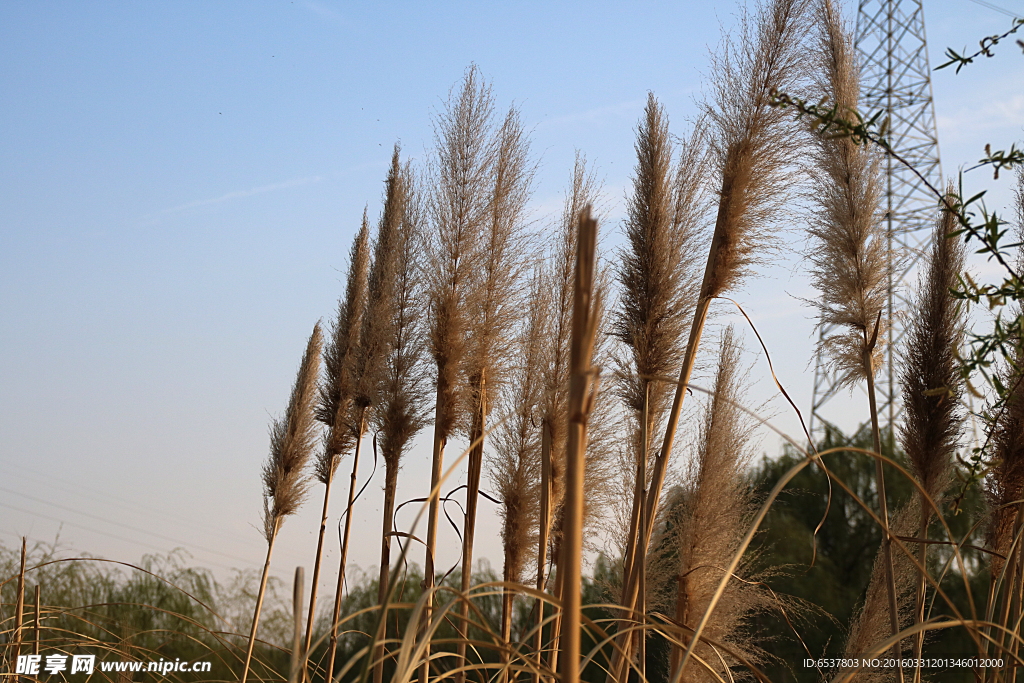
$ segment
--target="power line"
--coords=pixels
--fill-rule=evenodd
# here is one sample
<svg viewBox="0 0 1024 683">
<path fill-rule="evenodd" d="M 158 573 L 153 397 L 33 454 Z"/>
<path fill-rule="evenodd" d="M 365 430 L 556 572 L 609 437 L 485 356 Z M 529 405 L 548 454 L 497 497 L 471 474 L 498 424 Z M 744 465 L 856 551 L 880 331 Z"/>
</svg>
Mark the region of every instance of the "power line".
<svg viewBox="0 0 1024 683">
<path fill-rule="evenodd" d="M 88 517 L 129 530 L 178 544 L 183 547 L 190 547 L 241 562 L 250 563 L 251 561 L 219 551 L 203 547 L 196 544 L 148 530 L 126 524 L 67 506 L 55 503 L 4 487 L 0 487 L 0 491 L 18 496 L 70 512 Z"/>
<path fill-rule="evenodd" d="M 166 548 L 157 546 L 135 539 L 131 539 L 104 531 L 73 522 L 53 517 L 0 502 L 0 507 L 4 507 L 15 511 L 56 522 L 106 536 L 124 542 L 136 545 L 143 546 L 161 553 L 167 553 Z M 236 568 L 215 562 L 210 563 L 225 569 L 232 570 Z"/>
<path fill-rule="evenodd" d="M 118 507 L 136 513 L 140 512 L 157 517 L 162 521 L 173 520 L 185 525 L 190 529 L 200 527 L 207 533 L 214 533 L 226 539 L 237 541 L 237 535 L 223 529 L 219 529 L 211 526 L 208 520 L 199 520 L 191 519 L 163 510 L 155 510 L 150 506 L 146 506 L 123 499 L 112 499 L 109 494 L 79 483 L 73 484 L 50 473 L 41 471 L 19 464 L 7 462 L 2 465 L 6 467 L 12 467 L 35 476 L 37 480 L 46 482 L 48 488 L 56 488 L 106 505 Z M 55 486 L 53 482 L 61 482 L 66 486 Z M 88 490 L 97 495 L 87 495 Z"/>
<path fill-rule="evenodd" d="M 1019 18 L 1023 15 L 1011 11 L 984 0 L 969 0 L 972 2 L 981 6 L 1003 14 L 1015 19 Z"/>
</svg>

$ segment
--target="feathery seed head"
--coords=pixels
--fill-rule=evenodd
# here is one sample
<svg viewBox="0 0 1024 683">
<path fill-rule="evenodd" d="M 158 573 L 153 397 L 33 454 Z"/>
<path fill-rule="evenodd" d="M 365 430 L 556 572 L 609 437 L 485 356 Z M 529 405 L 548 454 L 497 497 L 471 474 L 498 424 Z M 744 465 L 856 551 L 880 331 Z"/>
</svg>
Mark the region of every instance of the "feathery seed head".
<svg viewBox="0 0 1024 683">
<path fill-rule="evenodd" d="M 684 487 L 676 492 L 674 504 L 670 504 L 666 528 L 674 536 L 671 556 L 677 564 L 674 573 L 683 581 L 670 581 L 684 590 L 679 602 L 685 605 L 684 624 L 693 628 L 701 618 L 722 579 L 721 568 L 727 567 L 738 548 L 754 509 L 752 494 L 744 478 L 744 470 L 752 455 L 753 424 L 738 405 L 743 397 L 741 351 L 730 325 L 723 333 L 712 395 L 703 411 L 695 454 L 687 469 Z M 706 636 L 730 645 L 756 662 L 761 653 L 742 634 L 743 621 L 769 603 L 758 583 L 746 581 L 731 581 L 716 606 L 704 632 Z M 706 645 L 696 650 L 706 661 L 718 663 L 718 659 Z M 694 667 L 693 680 L 717 680 L 711 675 Z M 740 566 L 740 576 L 751 573 L 748 562 Z"/>
<path fill-rule="evenodd" d="M 436 157 L 431 166 L 429 213 L 433 229 L 427 244 L 427 289 L 429 324 L 429 347 L 436 366 L 436 385 L 439 398 L 435 429 L 444 440 L 455 428 L 464 389 L 463 373 L 467 348 L 468 312 L 476 308 L 474 299 L 479 290 L 477 284 L 480 244 L 487 215 L 494 163 L 494 147 L 491 143 L 494 106 L 490 88 L 474 64 L 467 71 L 457 96 L 453 87 L 443 112 L 434 119 Z"/>
<path fill-rule="evenodd" d="M 323 352 L 324 375 L 319 390 L 316 418 L 328 428 L 324 433 L 323 446 L 316 463 L 316 478 L 326 485 L 333 476 L 341 454 L 351 447 L 359 429 L 349 424 L 353 395 L 356 383 L 354 375 L 366 302 L 369 255 L 369 228 L 365 208 L 362 223 L 351 247 L 345 295 L 339 303 L 337 316 L 333 322 L 330 338 Z"/>
<path fill-rule="evenodd" d="M 394 288 L 400 227 L 406 212 L 409 197 L 408 178 L 403 174 L 400 162 L 400 147 L 396 143 L 385 185 L 384 209 L 378 226 L 374 249 L 373 261 L 368 278 L 367 305 L 363 320 L 356 374 L 356 387 L 354 402 L 359 411 L 374 406 L 377 402 L 384 359 L 387 349 L 390 322 L 393 318 L 395 302 Z"/>
<path fill-rule="evenodd" d="M 733 288 L 771 245 L 769 226 L 780 223 L 794 178 L 791 163 L 796 156 L 797 142 L 789 112 L 771 106 L 772 92 L 788 92 L 799 86 L 804 74 L 804 60 L 799 48 L 806 27 L 806 0 L 775 0 L 761 5 L 753 23 L 744 14 L 740 38 L 735 43 L 727 42 L 721 55 L 713 58 L 713 100 L 704 107 L 710 125 L 710 141 L 713 160 L 720 178 L 719 209 L 713 238 L 717 248 L 705 271 L 701 296 L 716 297 Z"/>
<path fill-rule="evenodd" d="M 636 412 L 642 411 L 647 377 L 670 375 L 681 352 L 682 336 L 692 315 L 697 284 L 695 269 L 697 250 L 695 242 L 703 226 L 701 180 L 704 164 L 699 130 L 681 144 L 682 150 L 675 173 L 672 167 L 673 148 L 664 111 L 651 93 L 637 133 L 636 151 L 638 157 L 625 227 L 628 247 L 620 251 L 617 275 L 622 288 L 621 300 L 611 325 L 611 332 L 628 347 L 630 360 L 620 362 L 619 382 L 620 392 L 628 407 Z M 662 412 L 670 387 L 663 383 L 653 383 L 650 394 L 650 414 L 657 415 Z"/>
<path fill-rule="evenodd" d="M 914 473 L 930 497 L 938 502 L 952 477 L 952 458 L 959 443 L 960 431 L 964 418 L 961 403 L 964 389 L 957 358 L 964 334 L 964 320 L 959 304 L 950 293 L 964 269 L 966 245 L 960 238 L 948 236 L 957 229 L 957 219 L 952 212 L 943 209 L 935 226 L 930 257 L 918 299 L 915 315 L 908 330 L 904 364 L 900 376 L 903 387 L 905 419 L 900 431 L 901 443 L 910 460 Z M 923 510 L 929 517 L 931 510 Z"/>
<path fill-rule="evenodd" d="M 270 454 L 263 468 L 264 498 L 264 509 L 263 520 L 266 540 L 270 543 L 283 518 L 295 513 L 305 498 L 309 482 L 305 470 L 316 439 L 316 423 L 313 412 L 316 395 L 322 340 L 321 328 L 318 321 L 309 340 L 293 386 L 289 402 L 284 416 L 273 421 L 270 431 Z"/>
<path fill-rule="evenodd" d="M 809 230 L 812 283 L 822 296 L 811 303 L 819 309 L 819 327 L 835 327 L 841 330 L 820 341 L 821 351 L 839 377 L 838 386 L 851 385 L 878 371 L 884 357 L 886 318 L 879 317 L 886 304 L 893 265 L 890 261 L 889 246 L 879 220 L 881 190 L 878 154 L 868 147 L 855 144 L 850 138 L 814 135 L 813 158 L 818 175 L 812 198 L 818 208 Z M 848 29 L 829 0 L 823 0 L 818 13 L 819 37 L 816 84 L 840 111 L 855 111 L 859 90 L 859 76 Z M 871 350 L 871 367 L 866 367 L 864 357 L 865 350 Z M 873 334 L 877 340 L 872 348 L 867 349 Z"/>
<path fill-rule="evenodd" d="M 422 211 L 411 166 L 407 163 L 401 170 L 402 180 L 407 194 L 403 212 L 395 236 L 395 262 L 393 288 L 394 303 L 391 309 L 392 317 L 382 329 L 386 334 L 385 355 L 382 365 L 381 381 L 378 391 L 378 405 L 373 418 L 380 434 L 381 451 L 389 471 L 397 471 L 400 460 L 411 439 L 425 425 L 425 378 L 422 360 L 423 320 L 420 263 Z"/>
</svg>

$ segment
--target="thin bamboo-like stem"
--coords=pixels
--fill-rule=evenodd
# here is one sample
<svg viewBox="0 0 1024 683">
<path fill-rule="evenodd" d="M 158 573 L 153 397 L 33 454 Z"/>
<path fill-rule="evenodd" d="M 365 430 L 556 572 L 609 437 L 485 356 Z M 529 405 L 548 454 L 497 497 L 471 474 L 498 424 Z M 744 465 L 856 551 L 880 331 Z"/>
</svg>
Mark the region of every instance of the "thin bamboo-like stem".
<svg viewBox="0 0 1024 683">
<path fill-rule="evenodd" d="M 661 490 L 666 476 L 668 457 L 671 451 L 686 389 L 692 373 L 701 337 L 712 298 L 706 294 L 710 288 L 710 275 L 717 258 L 717 253 L 724 238 L 717 229 L 709 253 L 708 263 L 701 294 L 698 300 L 677 388 L 666 426 L 664 441 L 653 468 L 650 488 L 645 501 L 648 518 L 646 526 L 642 530 L 637 557 L 646 552 L 653 529 L 653 520 L 657 513 Z M 631 639 L 622 637 L 614 653 L 612 667 L 609 674 L 609 683 L 625 682 L 624 673 L 629 661 L 627 648 Z M 631 614 L 636 608 L 639 590 L 635 568 L 638 563 L 634 562 L 634 571 L 624 577 L 624 606 Z M 719 222 L 724 216 L 725 209 L 720 207 Z"/>
<path fill-rule="evenodd" d="M 547 558 L 551 517 L 551 431 L 549 422 L 542 422 L 542 444 L 541 457 L 542 465 L 537 568 L 537 582 L 536 587 L 539 592 L 543 592 L 545 588 Z M 536 631 L 534 637 L 534 648 L 537 670 L 541 668 L 543 644 L 544 608 L 545 604 L 543 598 L 538 598 L 536 611 L 537 617 Z M 539 683 L 540 678 L 539 673 L 533 673 L 532 678 L 533 683 Z"/>
<path fill-rule="evenodd" d="M 356 493 L 356 480 L 363 433 L 365 428 L 366 407 L 360 410 L 358 434 L 355 445 L 347 506 L 345 514 L 346 518 L 341 547 L 341 555 L 329 643 L 325 675 L 325 681 L 332 681 L 334 661 L 337 650 L 337 643 L 342 597 L 344 586 L 349 537 L 354 500 Z"/>
<path fill-rule="evenodd" d="M 33 655 L 39 655 L 40 645 L 40 627 L 41 617 L 40 586 L 36 583 L 34 594 L 34 628 L 33 651 Z"/>
<path fill-rule="evenodd" d="M 469 458 L 469 468 L 467 484 L 466 513 L 463 538 L 463 549 L 461 585 L 462 594 L 466 596 L 471 586 L 475 530 L 481 475 L 483 463 L 483 436 L 486 430 L 487 398 L 486 375 L 482 372 L 480 378 L 476 381 L 473 393 L 478 399 L 470 435 L 470 441 L 473 445 Z M 469 600 L 461 600 L 459 608 L 459 618 L 456 623 L 458 635 L 457 656 L 457 667 L 469 664 L 466 660 L 469 607 Z M 455 678 L 456 683 L 463 683 L 465 679 L 465 671 L 458 673 Z"/>
<path fill-rule="evenodd" d="M 677 582 L 677 595 L 675 609 L 675 620 L 680 625 L 685 625 L 687 618 L 688 603 L 687 598 L 688 592 L 687 577 L 684 573 L 676 576 Z M 669 670 L 670 674 L 678 669 L 684 652 L 680 646 L 673 646 L 671 650 L 670 659 L 670 666 Z"/>
<path fill-rule="evenodd" d="M 646 630 L 644 626 L 646 619 L 646 555 L 637 555 L 639 561 L 637 568 L 639 573 L 638 600 L 638 633 L 638 662 L 640 679 L 642 683 L 646 681 Z M 640 529 L 646 529 L 646 471 L 649 431 L 648 421 L 650 384 L 645 380 L 644 385 L 644 402 L 642 414 L 641 435 L 641 454 L 638 470 L 638 479 L 642 484 L 640 509 L 639 513 Z"/>
<path fill-rule="evenodd" d="M 324 499 L 315 560 L 313 570 L 309 609 L 306 623 L 305 638 L 303 644 L 304 651 L 308 652 L 311 646 L 313 625 L 321 562 L 328 515 L 328 510 L 333 473 L 332 471 L 325 485 Z"/>
<path fill-rule="evenodd" d="M 22 628 L 23 624 L 26 559 L 27 549 L 26 547 L 27 539 L 23 536 L 20 560 L 20 570 L 18 576 L 15 613 L 14 636 L 14 647 L 13 658 L 16 662 L 21 652 L 21 645 L 23 638 Z"/>
<path fill-rule="evenodd" d="M 391 540 L 393 530 L 392 526 L 398 473 L 396 467 L 388 463 L 385 475 L 385 493 L 383 517 L 382 545 L 380 563 L 378 602 L 383 610 L 387 599 L 390 584 Z M 384 640 L 386 636 L 386 615 L 381 619 L 383 632 L 379 636 L 373 653 L 374 668 L 373 679 L 375 683 L 380 683 L 383 679 Z"/>
<path fill-rule="evenodd" d="M 281 517 L 274 517 L 265 563 L 263 570 L 252 621 L 246 654 L 244 662 L 241 683 L 246 683 L 249 671 L 259 619 L 268 579 L 273 546 L 281 521 Z"/>
<path fill-rule="evenodd" d="M 429 592 L 424 605 L 420 622 L 420 635 L 424 635 L 430 623 L 434 600 L 433 589 L 435 574 L 435 561 L 434 552 L 436 547 L 437 525 L 439 506 L 439 495 L 438 484 L 442 474 L 444 450 L 447 441 L 438 428 L 444 409 L 444 388 L 438 383 L 435 408 L 435 424 L 432 453 L 431 490 L 427 523 L 427 541 L 423 585 L 423 590 Z M 430 642 L 426 642 L 419 671 L 419 683 L 429 683 Z"/>
<path fill-rule="evenodd" d="M 304 585 L 304 570 L 300 565 L 295 571 L 293 585 L 293 644 L 288 683 L 300 683 L 305 680 L 305 649 L 302 634 L 302 614 Z"/>
<path fill-rule="evenodd" d="M 498 683 L 508 683 L 509 677 L 508 666 L 510 659 L 510 653 L 511 627 L 513 603 L 515 593 L 508 586 L 504 586 L 502 592 L 502 612 L 500 633 L 501 637 L 501 649 L 499 655 L 499 660 L 502 667 L 498 679 Z M 503 570 L 503 581 L 507 583 L 512 581 L 507 565 Z"/>
<path fill-rule="evenodd" d="M 584 502 L 583 497 L 588 414 L 593 401 L 591 361 L 597 322 L 594 286 L 597 224 L 587 207 L 580 217 L 573 312 L 566 456 L 566 487 L 560 572 L 562 615 L 559 672 L 560 683 L 579 683 L 581 631 L 581 596 L 580 589 Z"/>
<path fill-rule="evenodd" d="M 889 606 L 891 632 L 894 637 L 900 630 L 899 618 L 892 558 L 890 530 L 882 460 L 876 458 L 876 488 L 879 501 L 879 517 L 882 523 L 883 538 L 882 543 L 886 576 L 886 584 Z M 866 375 L 872 431 L 873 445 L 876 453 L 881 454 L 881 447 L 874 380 L 874 371 L 872 357 L 878 330 L 878 322 L 870 339 L 864 329 L 863 363 Z M 898 639 L 893 646 L 893 656 L 896 660 L 898 680 L 902 682 L 905 678 L 902 663 L 902 643 Z"/>
<path fill-rule="evenodd" d="M 919 546 L 919 558 L 922 569 L 918 569 L 918 582 L 915 599 L 915 624 L 923 623 L 926 608 L 925 595 L 927 584 L 926 570 L 927 566 L 927 543 L 921 542 Z M 923 647 L 924 631 L 919 631 L 914 637 L 914 652 L 913 659 L 915 660 L 914 683 L 920 683 L 922 670 L 920 665 Z M 928 533 L 930 509 L 926 507 L 927 503 L 921 496 L 921 515 L 919 531 L 919 538 L 926 539 Z"/>
<path fill-rule="evenodd" d="M 556 566 L 556 576 L 552 592 L 554 597 L 562 606 L 554 611 L 550 626 L 550 640 L 548 654 L 548 669 L 553 672 L 558 670 L 561 641 L 561 633 L 564 610 L 564 603 L 561 603 L 564 592 L 563 578 L 564 574 L 561 570 L 561 561 Z M 558 549 L 558 554 L 562 555 L 562 550 Z"/>
</svg>

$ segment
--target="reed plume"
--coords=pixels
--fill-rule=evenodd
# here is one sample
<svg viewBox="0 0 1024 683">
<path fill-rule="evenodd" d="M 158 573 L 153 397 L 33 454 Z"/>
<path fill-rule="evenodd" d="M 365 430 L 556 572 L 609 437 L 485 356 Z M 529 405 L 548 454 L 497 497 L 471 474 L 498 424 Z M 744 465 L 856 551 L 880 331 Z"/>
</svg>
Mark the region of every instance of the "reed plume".
<svg viewBox="0 0 1024 683">
<path fill-rule="evenodd" d="M 738 549 L 754 509 L 753 493 L 743 475 L 753 453 L 751 440 L 754 425 L 738 405 L 743 398 L 741 352 L 730 325 L 723 333 L 712 395 L 702 413 L 696 448 L 669 518 L 674 534 L 671 545 L 676 549 L 678 566 L 675 620 L 681 626 L 695 628 L 722 580 L 722 572 Z M 758 585 L 737 579 L 729 582 L 703 632 L 706 637 L 728 646 L 752 662 L 758 661 L 763 655 L 742 632 L 744 621 L 766 602 Z M 686 681 L 712 681 L 725 674 L 728 658 L 723 662 L 708 644 L 699 644 L 693 652 L 714 668 L 714 673 L 703 669 L 690 671 Z M 670 669 L 675 674 L 681 661 L 682 649 L 673 646 Z M 751 571 L 748 562 L 741 566 L 741 574 Z"/>
<path fill-rule="evenodd" d="M 966 244 L 950 234 L 958 229 L 957 217 L 951 211 L 942 210 L 933 232 L 931 253 L 912 319 L 908 329 L 904 362 L 900 374 L 903 394 L 904 420 L 900 430 L 900 442 L 910 462 L 912 471 L 924 490 L 919 503 L 920 513 L 919 538 L 926 538 L 930 522 L 952 479 L 955 452 L 959 444 L 964 419 L 962 401 L 964 388 L 959 369 L 958 353 L 964 337 L 964 321 L 960 306 L 951 293 L 964 269 Z M 915 608 L 915 624 L 924 621 L 926 575 L 919 569 Z M 919 547 L 919 562 L 926 568 L 927 544 L 921 543 Z M 920 657 L 924 634 L 915 635 L 915 658 Z"/>
<path fill-rule="evenodd" d="M 306 347 L 284 416 L 273 420 L 270 431 L 270 454 L 263 468 L 262 477 L 264 488 L 262 522 L 268 549 L 251 626 L 242 679 L 242 683 L 246 682 L 268 576 L 273 545 L 284 518 L 295 513 L 304 500 L 308 491 L 309 480 L 305 471 L 316 441 L 316 422 L 314 413 L 322 343 L 322 334 L 319 322 L 315 325 Z"/>
<path fill-rule="evenodd" d="M 356 483 L 361 445 L 368 421 L 377 404 L 382 383 L 395 305 L 395 290 L 397 254 L 401 225 L 406 213 L 408 200 L 407 183 L 400 160 L 400 147 L 397 143 L 393 150 L 391 164 L 385 180 L 384 205 L 373 248 L 373 258 L 367 280 L 366 306 L 360 327 L 358 351 L 355 355 L 352 374 L 353 391 L 349 421 L 355 442 L 339 564 L 339 568 L 327 662 L 327 676 L 332 675 L 337 645 L 337 636 L 352 520 L 352 510 L 356 493 Z"/>
<path fill-rule="evenodd" d="M 713 174 L 719 187 L 717 216 L 711 244 L 673 402 L 667 420 L 664 439 L 652 469 L 650 490 L 647 496 L 647 525 L 640 543 L 641 554 L 647 553 L 685 392 L 693 367 L 711 300 L 736 287 L 771 244 L 771 228 L 782 220 L 783 208 L 795 178 L 789 161 L 796 157 L 797 139 L 788 114 L 771 105 L 773 93 L 787 91 L 800 84 L 805 64 L 799 46 L 806 28 L 806 0 L 771 0 L 760 5 L 754 18 L 744 16 L 738 43 L 726 43 L 723 53 L 713 61 L 712 100 L 706 105 Z M 633 611 L 637 605 L 638 577 L 633 570 L 624 577 L 626 610 Z M 608 682 L 623 681 L 625 661 L 616 652 Z"/>
<path fill-rule="evenodd" d="M 400 219 L 394 245 L 395 261 L 393 272 L 393 304 L 390 325 L 386 327 L 387 341 L 373 422 L 378 434 L 381 451 L 385 464 L 385 483 L 378 601 L 383 608 L 389 598 L 391 547 L 397 478 L 402 458 L 415 434 L 425 426 L 426 379 L 422 362 L 422 300 L 420 288 L 420 258 L 422 214 L 411 167 L 407 162 L 399 174 L 396 192 L 403 195 L 404 211 Z M 374 683 L 381 683 L 383 676 L 384 635 L 382 631 L 374 655 Z M 381 618 L 381 625 L 386 624 L 386 618 Z"/>
<path fill-rule="evenodd" d="M 484 439 L 491 400 L 500 391 L 508 372 L 508 360 L 512 352 L 515 326 L 519 323 L 523 308 L 522 276 L 529 256 L 524 220 L 534 168 L 529 159 L 529 141 L 518 111 L 512 106 L 492 140 L 491 193 L 482 228 L 477 293 L 473 299 L 468 328 L 467 371 L 470 421 L 469 440 L 472 445 L 469 457 L 462 559 L 461 588 L 464 594 L 470 590 L 480 481 L 483 465 Z M 457 658 L 462 662 L 465 658 L 469 603 L 463 600 L 459 607 Z M 456 675 L 456 683 L 465 680 L 464 672 Z"/>
<path fill-rule="evenodd" d="M 692 317 L 697 282 L 697 242 L 701 216 L 703 167 L 699 132 L 690 141 L 683 141 L 679 164 L 673 173 L 673 147 L 664 110 L 650 92 L 635 144 L 637 160 L 625 227 L 628 248 L 621 250 L 617 274 L 622 293 L 610 330 L 626 347 L 628 358 L 618 360 L 617 386 L 633 422 L 632 462 L 622 478 L 633 481 L 630 523 L 625 559 L 626 571 L 631 571 L 639 539 L 638 529 L 645 527 L 646 511 L 643 502 L 647 491 L 651 436 L 667 406 L 670 384 L 650 379 L 675 373 L 687 319 Z M 645 559 L 638 566 L 640 584 L 645 582 Z M 642 603 L 646 592 L 642 586 L 638 589 Z M 645 660 L 641 652 L 641 677 Z M 637 607 L 641 613 L 645 612 L 643 603 Z"/>
<path fill-rule="evenodd" d="M 353 373 L 356 355 L 358 351 L 363 313 L 365 308 L 369 254 L 368 244 L 369 230 L 365 208 L 361 226 L 354 239 L 350 253 L 345 296 L 340 300 L 336 317 L 332 324 L 331 333 L 323 353 L 324 376 L 320 382 L 315 417 L 327 427 L 314 464 L 315 478 L 325 485 L 324 500 L 313 572 L 304 646 L 306 653 L 310 649 L 323 548 L 332 482 L 342 455 L 351 448 L 357 436 L 356 431 L 350 421 L 355 380 Z"/>
<path fill-rule="evenodd" d="M 453 88 L 443 111 L 434 121 L 436 156 L 431 168 L 429 214 L 433 229 L 426 246 L 426 285 L 429 315 L 428 345 L 435 365 L 435 387 L 436 391 L 431 481 L 431 491 L 437 487 L 442 471 L 444 447 L 456 426 L 460 405 L 464 398 L 467 336 L 470 312 L 476 308 L 478 254 L 488 211 L 493 175 L 493 148 L 490 144 L 493 114 L 493 100 L 490 88 L 474 64 L 467 70 L 458 93 Z M 433 494 L 429 505 L 424 583 L 428 591 L 433 589 L 439 498 Z M 427 683 L 429 672 L 429 643 L 420 670 L 420 683 Z M 421 625 L 429 624 L 433 600 L 431 594 L 422 615 Z"/>
<path fill-rule="evenodd" d="M 809 226 L 811 279 L 820 296 L 811 303 L 818 308 L 818 329 L 834 331 L 818 343 L 820 356 L 837 377 L 837 386 L 848 386 L 866 380 L 875 453 L 881 453 L 874 378 L 884 358 L 886 322 L 882 314 L 888 299 L 892 276 L 891 248 L 878 221 L 881 191 L 878 153 L 846 136 L 814 134 L 813 159 L 818 178 L 813 190 L 817 211 Z M 831 0 L 822 0 L 816 11 L 819 34 L 814 85 L 844 117 L 856 110 L 861 85 L 849 31 Z M 887 580 L 891 636 L 899 631 L 899 608 L 889 532 L 889 518 L 881 459 L 876 461 L 876 484 L 880 517 L 883 526 L 882 563 L 888 570 Z M 893 657 L 901 657 L 899 642 L 893 648 Z"/>
<path fill-rule="evenodd" d="M 534 273 L 529 293 L 527 317 L 516 344 L 510 380 L 502 394 L 502 412 L 508 416 L 495 433 L 493 452 L 488 456 L 488 468 L 494 491 L 502 501 L 498 512 L 502 525 L 501 535 L 504 558 L 503 582 L 524 582 L 531 546 L 535 547 L 540 508 L 541 438 L 535 426 L 539 421 L 544 344 L 549 331 L 548 313 L 550 302 L 549 292 L 544 286 L 542 271 L 539 266 Z M 514 590 L 504 587 L 502 597 L 501 638 L 506 646 L 510 641 Z M 502 664 L 508 663 L 507 652 L 502 651 Z"/>
<path fill-rule="evenodd" d="M 886 305 L 890 275 L 887 240 L 877 219 L 881 204 L 880 156 L 869 147 L 856 144 L 851 138 L 816 135 L 813 158 L 820 181 L 812 188 L 818 210 L 809 229 L 812 283 L 822 296 L 813 302 L 819 312 L 819 328 L 840 330 L 821 340 L 822 357 L 830 371 L 836 373 L 838 386 L 850 386 L 876 374 L 885 356 L 885 334 L 887 321 L 879 316 Z M 841 114 L 847 116 L 856 111 L 860 87 L 852 40 L 831 0 L 822 0 L 817 12 L 820 31 L 815 86 Z M 866 345 L 874 332 L 878 340 L 869 351 L 870 365 L 865 362 Z"/>
</svg>

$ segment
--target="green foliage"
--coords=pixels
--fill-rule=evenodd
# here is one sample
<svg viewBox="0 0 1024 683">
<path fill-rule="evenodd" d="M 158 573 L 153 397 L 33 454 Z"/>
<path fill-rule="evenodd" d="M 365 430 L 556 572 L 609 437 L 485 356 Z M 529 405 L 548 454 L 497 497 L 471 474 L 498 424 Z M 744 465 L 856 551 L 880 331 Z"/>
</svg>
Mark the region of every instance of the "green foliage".
<svg viewBox="0 0 1024 683">
<path fill-rule="evenodd" d="M 761 618 L 752 626 L 766 641 L 764 645 L 778 660 L 765 669 L 772 681 L 819 681 L 819 672 L 798 664 L 805 658 L 842 656 L 849 626 L 863 602 L 872 568 L 882 540 L 881 529 L 868 512 L 834 482 L 840 480 L 872 510 L 878 510 L 874 459 L 862 452 L 841 450 L 822 457 L 834 483 L 817 467 L 804 468 L 770 509 L 753 551 L 764 566 L 780 568 L 766 583 L 778 594 L 800 601 L 774 616 Z M 752 484 L 765 493 L 804 456 L 788 446 L 777 460 L 765 458 L 751 476 Z M 945 520 L 957 540 L 965 539 L 984 508 L 978 490 L 973 489 L 960 514 L 947 513 Z M 907 503 L 916 489 L 897 469 L 887 464 L 884 469 L 888 507 L 895 512 Z M 926 642 L 925 653 L 972 652 L 973 646 L 963 629 L 946 629 Z M 975 599 L 983 605 L 988 582 L 981 556 L 975 550 L 963 550 Z M 843 447 L 871 450 L 871 436 L 865 429 L 850 439 L 830 429 L 818 447 L 820 452 Z M 940 584 L 963 613 L 969 613 L 962 578 L 953 568 Z M 951 554 L 946 546 L 931 546 L 928 571 L 937 577 Z M 905 456 L 884 446 L 893 440 L 883 432 L 883 454 L 903 464 Z M 952 614 L 952 610 L 938 599 L 930 615 Z M 947 541 L 940 524 L 932 523 L 930 538 Z"/>
<path fill-rule="evenodd" d="M 187 566 L 187 554 L 179 550 L 164 556 L 148 555 L 137 565 L 87 557 L 68 557 L 54 545 L 35 544 L 27 552 L 23 643 L 34 641 L 34 586 L 40 586 L 40 654 L 66 654 L 95 655 L 97 664 L 110 661 L 211 661 L 211 673 L 173 672 L 167 675 L 174 680 L 187 681 L 224 677 L 239 668 L 237 648 L 245 642 L 242 634 L 248 625 L 247 616 L 233 623 L 218 613 L 243 614 L 251 608 L 255 577 L 239 573 L 227 586 L 219 585 L 209 571 Z M 4 645 L 2 667 L 13 671 L 14 609 L 20 565 L 20 550 L 0 546 L 0 645 Z M 287 658 L 280 647 L 269 645 L 260 650 L 260 674 L 279 677 L 273 672 L 287 670 Z M 271 628 L 261 629 L 261 636 L 281 643 L 281 633 Z M 163 677 L 148 671 L 131 675 L 137 681 L 155 680 Z M 269 622 L 288 622 L 291 618 L 278 612 Z M 97 670 L 98 680 L 118 675 Z M 22 654 L 28 653 L 30 645 L 23 645 Z"/>
</svg>

